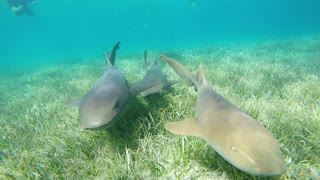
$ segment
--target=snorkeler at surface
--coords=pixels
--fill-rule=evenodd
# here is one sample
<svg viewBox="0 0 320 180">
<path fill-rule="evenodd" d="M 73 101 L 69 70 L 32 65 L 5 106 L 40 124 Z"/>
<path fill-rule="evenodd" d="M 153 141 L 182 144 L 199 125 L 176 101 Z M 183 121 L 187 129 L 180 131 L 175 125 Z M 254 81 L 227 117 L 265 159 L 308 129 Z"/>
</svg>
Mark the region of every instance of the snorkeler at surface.
<svg viewBox="0 0 320 180">
<path fill-rule="evenodd" d="M 23 14 L 27 14 L 31 16 L 33 16 L 34 15 L 29 6 L 28 7 L 28 3 L 36 4 L 37 2 L 34 0 L 7 0 L 7 2 L 12 11 L 16 13 L 15 14 L 19 16 Z"/>
</svg>

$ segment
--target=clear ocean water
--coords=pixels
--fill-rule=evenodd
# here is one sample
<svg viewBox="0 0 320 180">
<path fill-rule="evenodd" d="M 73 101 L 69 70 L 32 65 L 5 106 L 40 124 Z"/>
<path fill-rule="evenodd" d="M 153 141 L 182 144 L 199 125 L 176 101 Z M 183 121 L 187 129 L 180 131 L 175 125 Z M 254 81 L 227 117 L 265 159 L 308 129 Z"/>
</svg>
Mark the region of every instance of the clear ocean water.
<svg viewBox="0 0 320 180">
<path fill-rule="evenodd" d="M 211 111 L 195 111 L 194 104 L 198 93 L 183 83 L 174 85 L 159 96 L 133 98 L 132 93 L 122 93 L 112 86 L 110 91 L 99 91 L 109 89 L 109 83 L 104 83 L 96 94 L 99 100 L 93 99 L 92 104 L 97 103 L 94 109 L 113 110 L 117 116 L 111 120 L 114 124 L 105 131 L 91 131 L 82 129 L 79 110 L 68 106 L 86 95 L 103 74 L 105 64 L 103 50 L 110 52 L 116 42 L 121 41 L 115 65 L 131 86 L 149 74 L 143 60 L 144 49 L 148 50 L 149 60 L 156 54 L 162 53 L 180 62 L 194 73 L 200 63 L 209 85 L 225 98 L 264 126 L 279 143 L 283 159 L 287 167 L 286 172 L 280 175 L 280 180 L 305 179 L 320 179 L 320 70 L 320 0 L 114 0 L 37 0 L 36 4 L 28 4 L 34 16 L 23 14 L 18 17 L 8 5 L 7 0 L 1 0 L 0 5 L 0 179 L 184 179 L 270 179 L 252 176 L 226 160 L 202 139 L 175 135 L 166 130 L 164 124 L 190 117 L 211 116 Z M 202 106 L 214 107 L 214 112 L 223 109 L 218 118 L 227 120 L 226 131 L 218 130 L 242 142 L 249 142 L 249 154 L 230 143 L 231 150 L 245 155 L 251 162 L 255 162 L 251 155 L 271 168 L 276 168 L 267 160 L 275 158 L 253 150 L 266 147 L 266 152 L 273 150 L 264 136 L 246 135 L 253 142 L 235 135 L 242 126 L 232 124 L 232 120 L 238 118 L 238 110 L 215 94 L 215 101 L 210 102 L 212 93 L 208 91 L 208 103 L 205 99 Z M 179 76 L 159 58 L 159 67 L 154 70 L 147 82 L 157 82 L 151 89 L 161 87 L 158 79 L 178 80 Z M 95 119 L 97 113 L 83 112 Z M 128 105 L 127 111 L 119 108 L 120 104 Z M 115 99 L 101 96 L 110 93 Z M 219 140 L 219 132 L 217 142 L 230 142 L 227 140 Z M 127 89 L 125 82 L 121 89 Z"/>
<path fill-rule="evenodd" d="M 162 49 L 199 48 L 222 42 L 252 41 L 258 39 L 267 39 L 306 36 L 320 33 L 320 0 L 314 0 L 228 0 L 196 0 L 192 2 L 185 0 L 161 0 L 157 1 L 145 0 L 120 0 L 114 1 L 96 0 L 92 1 L 84 0 L 59 0 L 55 1 L 39 0 L 36 5 L 29 5 L 35 16 L 22 15 L 17 17 L 11 10 L 5 0 L 0 2 L 0 68 L 15 68 L 27 65 L 35 66 L 56 63 L 75 61 L 79 59 L 102 56 L 102 51 L 112 46 L 115 41 L 122 41 L 121 54 L 139 53 L 146 49 Z"/>
</svg>

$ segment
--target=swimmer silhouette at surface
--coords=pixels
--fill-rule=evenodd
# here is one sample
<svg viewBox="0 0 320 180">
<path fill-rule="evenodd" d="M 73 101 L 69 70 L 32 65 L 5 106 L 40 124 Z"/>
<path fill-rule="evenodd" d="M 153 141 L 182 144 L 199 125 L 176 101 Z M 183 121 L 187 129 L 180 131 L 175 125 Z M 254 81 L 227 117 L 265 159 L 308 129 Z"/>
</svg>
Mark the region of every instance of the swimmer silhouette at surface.
<svg viewBox="0 0 320 180">
<path fill-rule="evenodd" d="M 30 16 L 33 16 L 34 14 L 31 10 L 28 4 L 29 3 L 33 4 L 34 5 L 38 3 L 34 0 L 7 0 L 7 2 L 12 11 L 18 16 L 23 15 L 21 14 L 26 14 Z"/>
</svg>

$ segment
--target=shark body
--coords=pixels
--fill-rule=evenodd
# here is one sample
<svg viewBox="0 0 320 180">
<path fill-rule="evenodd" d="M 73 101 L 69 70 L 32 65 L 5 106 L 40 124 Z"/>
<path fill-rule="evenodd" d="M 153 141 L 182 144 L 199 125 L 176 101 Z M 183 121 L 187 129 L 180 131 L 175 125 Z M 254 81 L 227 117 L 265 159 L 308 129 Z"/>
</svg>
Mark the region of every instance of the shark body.
<svg viewBox="0 0 320 180">
<path fill-rule="evenodd" d="M 148 70 L 144 77 L 140 82 L 141 83 L 132 86 L 134 87 L 137 85 L 144 84 L 148 84 L 150 87 L 140 93 L 143 97 L 149 96 L 151 95 L 160 94 L 166 90 L 173 85 L 180 82 L 181 81 L 175 80 L 177 81 L 169 81 L 166 76 L 167 75 L 164 75 L 162 70 L 160 66 L 158 64 L 155 57 L 153 62 L 148 68 Z M 146 67 L 148 64 L 147 55 L 147 51 L 145 49 L 144 54 L 144 60 Z"/>
<path fill-rule="evenodd" d="M 172 59 L 162 55 L 161 58 L 171 66 L 174 70 L 187 84 L 196 86 L 197 90 L 197 104 L 196 109 L 198 118 L 190 117 L 181 121 L 165 123 L 165 128 L 169 131 L 175 134 L 182 135 L 197 136 L 207 141 L 223 158 L 236 167 L 241 170 L 252 175 L 261 176 L 270 176 L 279 175 L 287 170 L 287 168 L 283 158 L 277 141 L 272 137 L 271 133 L 258 122 L 245 113 L 236 106 L 217 93 L 206 80 L 201 66 L 199 66 L 197 77 L 181 64 Z"/>
<path fill-rule="evenodd" d="M 81 127 L 85 129 L 96 130 L 104 129 L 110 127 L 127 108 L 129 105 L 133 97 L 134 97 L 142 91 L 150 87 L 150 85 L 146 84 L 139 83 L 134 87 L 130 87 L 127 81 L 121 72 L 113 65 L 115 62 L 116 51 L 119 47 L 120 41 L 114 45 L 114 46 L 109 56 L 109 58 L 105 52 L 106 62 L 106 67 L 104 72 L 102 76 L 98 79 L 94 85 L 82 98 L 71 101 L 68 105 L 78 106 L 79 110 Z"/>
</svg>

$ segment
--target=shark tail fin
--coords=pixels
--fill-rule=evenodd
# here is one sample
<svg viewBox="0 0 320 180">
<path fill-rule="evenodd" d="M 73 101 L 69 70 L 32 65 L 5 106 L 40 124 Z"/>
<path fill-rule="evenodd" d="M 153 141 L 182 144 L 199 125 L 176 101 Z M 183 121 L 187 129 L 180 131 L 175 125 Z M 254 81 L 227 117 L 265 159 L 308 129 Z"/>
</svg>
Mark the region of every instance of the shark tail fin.
<svg viewBox="0 0 320 180">
<path fill-rule="evenodd" d="M 196 118 L 190 117 L 191 118 L 187 118 L 181 121 L 171 122 L 165 124 L 165 129 L 169 131 L 174 134 L 181 135 L 194 136 L 198 137 L 202 137 L 203 135 L 203 128 Z"/>
<path fill-rule="evenodd" d="M 178 62 L 164 55 L 160 55 L 160 58 L 162 58 L 162 60 L 168 63 L 172 68 L 186 84 L 190 86 L 194 86 L 195 85 L 197 87 L 199 83 L 197 80 L 197 78 L 194 74 L 181 64 Z"/>
</svg>

